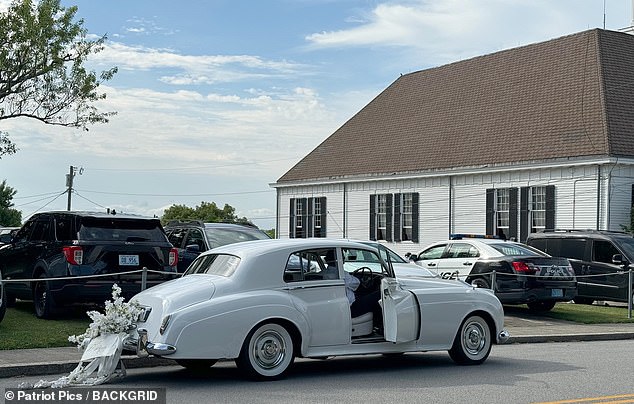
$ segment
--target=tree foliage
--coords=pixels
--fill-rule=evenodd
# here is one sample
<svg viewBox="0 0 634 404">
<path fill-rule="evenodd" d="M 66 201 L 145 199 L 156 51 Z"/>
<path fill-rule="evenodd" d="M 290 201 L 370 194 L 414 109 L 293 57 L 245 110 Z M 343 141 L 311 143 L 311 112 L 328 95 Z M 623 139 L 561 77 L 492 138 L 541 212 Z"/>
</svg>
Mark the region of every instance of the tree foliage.
<svg viewBox="0 0 634 404">
<path fill-rule="evenodd" d="M 630 221 L 629 225 L 625 225 L 621 224 L 620 226 L 622 230 L 623 231 L 632 234 L 634 234 L 634 207 L 632 207 L 630 211 Z"/>
<path fill-rule="evenodd" d="M 116 67 L 97 74 L 84 68 L 84 64 L 90 55 L 102 51 L 106 36 L 94 40 L 88 39 L 82 20 L 75 21 L 77 6 L 66 8 L 60 6 L 60 0 L 14 0 L 6 12 L 0 12 L 0 120 L 22 117 L 32 118 L 44 123 L 88 130 L 89 124 L 106 123 L 115 112 L 99 112 L 94 104 L 98 101 L 105 99 L 106 95 L 98 91 L 99 84 L 112 78 L 117 71 Z M 0 132 L 0 155 L 16 153 L 15 145 L 10 141 L 6 132 Z"/>
<path fill-rule="evenodd" d="M 173 205 L 164 211 L 161 221 L 165 224 L 172 220 L 200 220 L 204 222 L 220 222 L 231 223 L 250 224 L 250 221 L 245 217 L 236 217 L 234 208 L 226 203 L 222 209 L 217 206 L 215 202 L 204 202 L 193 208 L 183 205 Z"/>
<path fill-rule="evenodd" d="M 20 211 L 13 209 L 13 205 L 12 200 L 15 195 L 18 192 L 11 187 L 6 184 L 6 180 L 3 180 L 0 184 L 0 226 L 20 226 L 22 220 Z"/>
</svg>

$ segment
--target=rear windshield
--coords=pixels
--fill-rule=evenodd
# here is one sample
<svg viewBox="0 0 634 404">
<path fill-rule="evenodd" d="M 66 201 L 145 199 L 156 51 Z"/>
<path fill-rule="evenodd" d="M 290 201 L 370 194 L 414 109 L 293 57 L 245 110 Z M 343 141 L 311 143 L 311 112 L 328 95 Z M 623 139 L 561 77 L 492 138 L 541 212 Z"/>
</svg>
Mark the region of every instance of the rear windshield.
<svg viewBox="0 0 634 404">
<path fill-rule="evenodd" d="M 262 231 L 257 229 L 243 228 L 206 228 L 205 231 L 211 248 L 215 248 L 221 246 L 246 241 L 269 239 L 270 237 Z"/>
<path fill-rule="evenodd" d="M 79 233 L 79 240 L 90 241 L 118 241 L 141 242 L 145 241 L 154 242 L 163 242 L 167 241 L 166 237 L 161 227 L 159 226 L 160 222 L 152 220 L 118 219 L 116 218 L 83 218 Z"/>
<path fill-rule="evenodd" d="M 234 273 L 240 262 L 240 258 L 232 255 L 222 254 L 209 254 L 200 256 L 191 263 L 184 275 L 195 274 L 210 274 L 229 277 Z"/>
<path fill-rule="evenodd" d="M 503 254 L 507 256 L 548 256 L 541 251 L 526 245 L 516 244 L 501 243 L 499 244 L 490 244 L 488 245 Z"/>
</svg>

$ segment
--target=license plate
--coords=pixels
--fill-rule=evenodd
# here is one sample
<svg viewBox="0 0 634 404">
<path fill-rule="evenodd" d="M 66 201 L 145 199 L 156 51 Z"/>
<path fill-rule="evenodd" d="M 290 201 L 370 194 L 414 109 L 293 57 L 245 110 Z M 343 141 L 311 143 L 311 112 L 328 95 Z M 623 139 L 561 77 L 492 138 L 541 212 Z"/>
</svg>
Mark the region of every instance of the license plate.
<svg viewBox="0 0 634 404">
<path fill-rule="evenodd" d="M 563 289 L 551 289 L 551 297 L 563 297 Z"/>
<path fill-rule="evenodd" d="M 139 256 L 137 255 L 119 255 L 119 265 L 124 266 L 138 266 L 139 264 Z"/>
</svg>

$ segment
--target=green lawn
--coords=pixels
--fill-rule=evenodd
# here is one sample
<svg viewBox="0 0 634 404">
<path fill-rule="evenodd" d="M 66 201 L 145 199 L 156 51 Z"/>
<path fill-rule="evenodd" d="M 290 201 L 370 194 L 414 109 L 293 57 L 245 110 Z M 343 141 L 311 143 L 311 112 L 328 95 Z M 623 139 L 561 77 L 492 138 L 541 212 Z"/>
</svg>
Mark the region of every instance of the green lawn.
<svg viewBox="0 0 634 404">
<path fill-rule="evenodd" d="M 7 309 L 6 315 L 0 324 L 0 350 L 73 346 L 68 340 L 69 335 L 82 334 L 91 322 L 90 318 L 85 314 L 86 309 L 73 309 L 66 311 L 60 320 L 48 320 L 38 319 L 34 314 L 32 302 L 17 301 L 15 307 Z"/>
<path fill-rule="evenodd" d="M 634 323 L 634 319 L 628 319 L 628 310 L 626 306 L 613 304 L 609 306 L 601 305 L 588 305 L 569 303 L 558 303 L 551 311 L 540 313 L 537 315 L 558 319 L 587 324 L 616 323 Z M 524 304 L 517 306 L 505 306 L 505 311 L 507 314 L 533 316 L 537 314 L 531 312 Z"/>
<path fill-rule="evenodd" d="M 4 319 L 0 324 L 0 350 L 15 349 L 56 347 L 73 346 L 68 341 L 68 336 L 82 334 L 90 323 L 90 318 L 86 315 L 86 311 L 92 309 L 88 307 L 68 309 L 61 319 L 55 320 L 45 320 L 39 319 L 35 316 L 31 302 L 18 301 L 14 307 L 8 309 Z M 559 303 L 550 311 L 538 315 L 554 318 L 588 324 L 609 323 L 634 323 L 633 319 L 628 319 L 628 311 L 626 307 L 570 304 L 566 303 Z M 506 313 L 521 316 L 536 316 L 524 305 L 517 306 L 505 306 Z"/>
</svg>

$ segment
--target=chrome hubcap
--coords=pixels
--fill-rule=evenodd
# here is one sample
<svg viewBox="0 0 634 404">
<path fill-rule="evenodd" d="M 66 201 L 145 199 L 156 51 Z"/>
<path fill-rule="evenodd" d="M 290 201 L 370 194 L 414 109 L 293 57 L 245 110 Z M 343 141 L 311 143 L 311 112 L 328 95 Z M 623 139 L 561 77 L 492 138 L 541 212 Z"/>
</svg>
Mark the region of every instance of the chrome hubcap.
<svg viewBox="0 0 634 404">
<path fill-rule="evenodd" d="M 277 332 L 272 330 L 268 330 L 258 336 L 253 346 L 253 357 L 258 366 L 265 369 L 271 369 L 279 365 L 284 359 L 286 352 L 284 337 Z"/>
<path fill-rule="evenodd" d="M 465 349 L 468 353 L 472 355 L 476 355 L 481 352 L 484 347 L 486 343 L 486 332 L 483 328 L 479 323 L 469 323 L 465 328 L 464 336 L 463 341 Z"/>
</svg>

